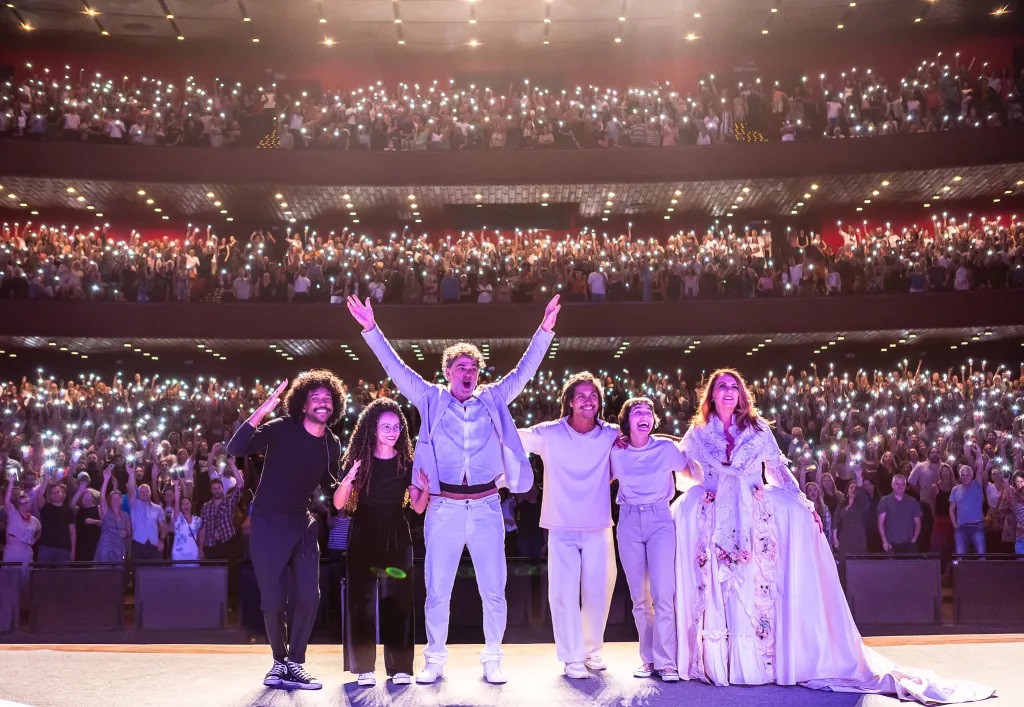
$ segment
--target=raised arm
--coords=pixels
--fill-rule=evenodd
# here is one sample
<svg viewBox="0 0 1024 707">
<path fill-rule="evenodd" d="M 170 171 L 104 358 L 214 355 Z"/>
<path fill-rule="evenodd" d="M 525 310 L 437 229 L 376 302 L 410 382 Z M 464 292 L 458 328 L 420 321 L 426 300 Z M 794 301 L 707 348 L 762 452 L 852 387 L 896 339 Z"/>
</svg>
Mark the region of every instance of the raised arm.
<svg viewBox="0 0 1024 707">
<path fill-rule="evenodd" d="M 107 492 L 113 469 L 113 465 L 108 465 L 103 472 L 103 479 L 100 490 L 100 506 L 101 518 L 107 514 L 109 508 L 107 500 Z"/>
<path fill-rule="evenodd" d="M 432 386 L 402 360 L 387 340 L 376 324 L 372 306 L 368 297 L 363 303 L 355 295 L 348 297 L 347 306 L 354 319 L 363 326 L 362 336 L 400 392 L 415 405 L 419 406 Z"/>
<path fill-rule="evenodd" d="M 9 516 L 14 514 L 11 504 L 13 491 L 14 481 L 16 477 L 16 473 L 13 469 L 7 473 L 7 484 L 4 496 L 4 506 Z"/>
<path fill-rule="evenodd" d="M 346 473 L 341 479 L 336 488 L 333 497 L 333 506 L 339 511 L 344 509 L 347 504 L 351 494 L 355 477 L 361 464 L 360 460 L 356 459 Z"/>
<path fill-rule="evenodd" d="M 131 472 L 127 474 L 128 478 L 127 485 L 127 491 L 129 502 L 130 504 L 134 504 L 137 496 L 137 490 L 135 474 Z"/>
<path fill-rule="evenodd" d="M 172 517 L 172 528 L 176 526 L 180 511 L 181 491 L 182 479 L 179 477 L 174 484 L 174 495 Z"/>
<path fill-rule="evenodd" d="M 516 398 L 535 374 L 541 363 L 554 337 L 553 329 L 557 321 L 557 316 L 560 309 L 559 295 L 555 295 L 546 307 L 544 317 L 540 326 L 534 335 L 530 344 L 516 367 L 491 388 L 492 392 L 497 399 L 507 404 Z"/>
<path fill-rule="evenodd" d="M 266 415 L 276 407 L 282 393 L 289 382 L 285 378 L 270 396 L 235 432 L 227 446 L 227 453 L 233 456 L 246 456 L 264 449 L 268 446 L 272 432 L 268 431 L 268 427 L 261 424 Z"/>
</svg>

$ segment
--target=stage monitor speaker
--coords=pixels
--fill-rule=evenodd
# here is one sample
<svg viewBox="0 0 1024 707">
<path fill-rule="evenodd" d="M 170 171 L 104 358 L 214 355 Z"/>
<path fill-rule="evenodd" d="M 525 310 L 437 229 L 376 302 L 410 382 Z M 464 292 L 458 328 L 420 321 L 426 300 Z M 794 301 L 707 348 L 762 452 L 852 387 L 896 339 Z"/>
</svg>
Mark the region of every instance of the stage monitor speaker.
<svg viewBox="0 0 1024 707">
<path fill-rule="evenodd" d="M 91 633 L 122 630 L 124 617 L 125 569 L 119 565 L 64 565 L 32 564 L 30 571 L 30 602 L 31 630 L 40 633 Z"/>
<path fill-rule="evenodd" d="M 135 625 L 137 630 L 205 630 L 225 628 L 227 615 L 228 569 L 226 565 L 187 566 L 175 565 L 137 565 L 135 573 Z"/>
<path fill-rule="evenodd" d="M 25 571 L 20 563 L 2 563 L 0 567 L 0 634 L 18 631 L 20 627 L 20 612 L 22 588 L 22 578 Z"/>
<path fill-rule="evenodd" d="M 984 558 L 964 558 L 955 560 L 952 569 L 954 612 L 954 621 L 959 625 L 975 625 L 980 624 L 1006 626 L 1024 626 L 1024 562 L 1014 558 L 1001 558 L 989 556 Z"/>
<path fill-rule="evenodd" d="M 938 625 L 941 619 L 941 579 L 939 557 L 898 557 L 848 557 L 846 561 L 846 592 L 852 615 L 859 627 L 871 625 Z M 910 586 L 915 588 L 911 594 L 905 590 Z"/>
</svg>

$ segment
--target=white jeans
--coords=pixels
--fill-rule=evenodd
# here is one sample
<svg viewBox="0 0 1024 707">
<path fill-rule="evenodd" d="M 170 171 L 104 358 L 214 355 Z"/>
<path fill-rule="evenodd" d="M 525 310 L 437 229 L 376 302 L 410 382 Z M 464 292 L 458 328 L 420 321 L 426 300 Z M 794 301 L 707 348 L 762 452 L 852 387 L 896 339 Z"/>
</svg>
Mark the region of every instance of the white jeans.
<svg viewBox="0 0 1024 707">
<path fill-rule="evenodd" d="M 499 496 L 495 494 L 486 498 L 464 501 L 432 496 L 427 509 L 424 529 L 426 550 L 425 563 L 426 602 L 425 615 L 427 646 L 423 654 L 427 662 L 444 665 L 447 657 L 446 643 L 449 629 L 451 594 L 463 548 L 468 546 L 472 560 L 483 608 L 485 646 L 481 659 L 482 663 L 502 658 L 501 644 L 506 626 L 507 612 L 505 589 L 507 572 L 504 551 L 505 532 Z"/>
<path fill-rule="evenodd" d="M 621 505 L 617 530 L 619 556 L 628 583 L 633 609 L 633 614 L 639 636 L 639 651 L 643 663 L 652 663 L 656 669 L 676 668 L 677 640 L 675 617 L 675 554 L 676 532 L 668 502 L 659 504 Z"/>
<path fill-rule="evenodd" d="M 548 538 L 548 593 L 557 658 L 564 663 L 583 662 L 586 658 L 598 656 L 603 646 L 603 640 L 616 574 L 612 530 L 608 528 L 594 531 L 576 531 L 550 530 Z"/>
</svg>

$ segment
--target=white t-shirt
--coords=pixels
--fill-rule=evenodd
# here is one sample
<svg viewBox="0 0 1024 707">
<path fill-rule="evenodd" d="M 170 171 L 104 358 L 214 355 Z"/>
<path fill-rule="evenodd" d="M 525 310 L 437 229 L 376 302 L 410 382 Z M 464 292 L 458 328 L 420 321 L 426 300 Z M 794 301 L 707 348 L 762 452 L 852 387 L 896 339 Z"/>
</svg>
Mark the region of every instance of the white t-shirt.
<svg viewBox="0 0 1024 707">
<path fill-rule="evenodd" d="M 294 285 L 294 291 L 296 294 L 303 293 L 308 293 L 310 289 L 310 282 L 309 278 L 303 275 L 300 275 L 295 278 Z"/>
<path fill-rule="evenodd" d="M 606 282 L 603 273 L 595 270 L 588 275 L 588 283 L 591 293 L 597 295 L 606 295 Z"/>
<path fill-rule="evenodd" d="M 610 455 L 612 477 L 620 482 L 616 502 L 621 505 L 626 504 L 633 505 L 662 503 L 670 501 L 674 493 L 674 473 L 682 470 L 685 465 L 685 456 L 671 440 L 660 438 L 651 438 L 645 447 L 630 447 L 623 449 L 613 446 Z"/>
<path fill-rule="evenodd" d="M 609 458 L 613 443 L 619 436 L 618 428 L 598 420 L 597 427 L 587 434 L 578 433 L 569 426 L 566 417 L 539 424 L 519 431 L 525 450 L 541 457 L 544 464 L 542 504 L 540 526 L 550 530 L 585 531 L 603 530 L 612 526 L 610 488 L 611 476 Z"/>
</svg>

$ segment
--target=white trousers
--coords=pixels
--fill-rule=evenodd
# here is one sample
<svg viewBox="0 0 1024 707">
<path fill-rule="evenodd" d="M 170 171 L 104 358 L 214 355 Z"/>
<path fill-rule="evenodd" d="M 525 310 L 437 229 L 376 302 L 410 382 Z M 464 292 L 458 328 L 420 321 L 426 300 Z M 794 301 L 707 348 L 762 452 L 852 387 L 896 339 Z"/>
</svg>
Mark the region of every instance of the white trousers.
<svg viewBox="0 0 1024 707">
<path fill-rule="evenodd" d="M 482 602 L 485 646 L 481 659 L 482 663 L 502 658 L 501 644 L 506 626 L 507 612 L 505 589 L 507 572 L 504 551 L 505 530 L 498 493 L 486 498 L 466 501 L 437 497 L 432 497 L 427 507 L 424 530 L 426 550 L 425 561 L 425 579 L 426 591 L 425 618 L 427 641 L 424 657 L 428 663 L 444 664 L 448 653 L 446 646 L 449 626 L 451 594 L 463 548 L 468 545 Z"/>
<path fill-rule="evenodd" d="M 612 530 L 609 528 L 595 531 L 574 531 L 550 530 L 548 538 L 548 591 L 553 630 L 558 660 L 565 663 L 583 662 L 586 658 L 598 656 L 603 646 L 603 641 L 616 574 Z"/>
<path fill-rule="evenodd" d="M 633 614 L 639 637 L 639 651 L 642 663 L 652 663 L 657 670 L 676 668 L 677 640 L 675 617 L 675 554 L 676 532 L 668 502 L 659 504 L 621 505 L 617 530 L 619 556 L 629 588 Z"/>
</svg>

